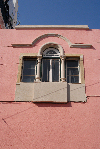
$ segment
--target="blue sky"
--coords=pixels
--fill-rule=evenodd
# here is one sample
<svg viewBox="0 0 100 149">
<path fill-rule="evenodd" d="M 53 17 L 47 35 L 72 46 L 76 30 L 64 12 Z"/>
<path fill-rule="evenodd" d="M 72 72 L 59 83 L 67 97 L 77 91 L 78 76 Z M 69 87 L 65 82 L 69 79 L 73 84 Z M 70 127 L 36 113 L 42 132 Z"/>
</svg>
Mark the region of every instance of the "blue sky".
<svg viewBox="0 0 100 149">
<path fill-rule="evenodd" d="M 20 25 L 88 25 L 90 29 L 100 29 L 100 0 L 18 0 L 18 6 L 19 4 L 18 11 L 19 15 L 18 16 L 18 20 L 20 21 Z"/>
</svg>

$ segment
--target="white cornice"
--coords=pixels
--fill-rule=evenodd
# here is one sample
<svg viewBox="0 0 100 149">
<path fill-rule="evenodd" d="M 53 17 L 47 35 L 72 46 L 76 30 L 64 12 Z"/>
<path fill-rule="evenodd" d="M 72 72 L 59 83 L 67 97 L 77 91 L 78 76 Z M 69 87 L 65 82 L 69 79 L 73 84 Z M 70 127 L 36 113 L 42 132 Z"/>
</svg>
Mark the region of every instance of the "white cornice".
<svg viewBox="0 0 100 149">
<path fill-rule="evenodd" d="M 55 28 L 55 29 L 59 28 L 60 29 L 85 29 L 85 30 L 89 29 L 88 25 L 19 25 L 14 27 L 16 28 L 14 29 L 50 29 L 48 28 L 52 29 Z"/>
</svg>

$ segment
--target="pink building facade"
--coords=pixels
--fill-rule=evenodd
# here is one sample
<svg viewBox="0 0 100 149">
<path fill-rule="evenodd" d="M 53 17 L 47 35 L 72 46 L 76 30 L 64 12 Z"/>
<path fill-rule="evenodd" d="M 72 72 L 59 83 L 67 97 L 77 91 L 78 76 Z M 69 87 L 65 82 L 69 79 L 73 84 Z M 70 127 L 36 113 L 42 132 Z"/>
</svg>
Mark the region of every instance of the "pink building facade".
<svg viewBox="0 0 100 149">
<path fill-rule="evenodd" d="M 100 147 L 100 68 L 100 53 L 99 49 L 100 45 L 100 29 L 89 29 L 88 25 L 78 26 L 66 26 L 16 26 L 16 29 L 10 30 L 0 29 L 0 36 L 1 37 L 0 44 L 0 98 L 0 149 L 21 149 L 25 148 L 29 149 L 74 149 L 99 149 Z M 28 66 L 32 61 L 32 67 Z"/>
</svg>

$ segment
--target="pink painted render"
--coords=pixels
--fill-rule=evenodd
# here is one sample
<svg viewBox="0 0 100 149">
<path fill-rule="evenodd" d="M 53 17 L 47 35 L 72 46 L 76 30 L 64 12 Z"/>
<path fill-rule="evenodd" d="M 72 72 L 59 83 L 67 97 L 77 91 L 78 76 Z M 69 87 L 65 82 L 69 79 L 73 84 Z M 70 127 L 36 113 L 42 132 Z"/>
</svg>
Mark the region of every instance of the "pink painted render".
<svg viewBox="0 0 100 149">
<path fill-rule="evenodd" d="M 91 30 L 51 29 L 31 29 L 27 30 L 23 29 L 20 30 L 12 29 L 7 30 L 1 29 L 0 32 L 0 149 L 54 149 L 100 149 L 100 30 Z M 16 102 L 14 102 L 17 78 L 19 59 L 20 53 L 37 53 L 42 45 L 49 42 L 54 42 L 61 45 L 63 48 L 65 53 L 74 54 L 83 54 L 84 58 L 85 80 L 86 92 L 86 96 L 92 96 L 87 98 L 87 103 L 78 103 L 70 102 L 66 104 L 42 103 Z M 62 39 L 56 37 L 52 37 L 44 38 L 40 40 L 32 47 L 15 48 L 10 44 L 31 44 L 37 37 L 49 33 L 54 33 L 59 34 L 65 37 L 71 41 L 71 43 L 75 43 L 92 44 L 92 47 L 88 49 L 76 48 L 70 48 L 67 42 Z"/>
<path fill-rule="evenodd" d="M 17 29 L 9 30 L 2 30 L 4 29 L 0 30 L 0 38 L 1 36 L 0 45 L 0 71 L 1 71 L 0 75 L 1 81 L 0 79 L 1 87 L 0 85 L 1 97 L 0 101 L 14 101 L 15 95 L 15 91 L 17 78 L 19 59 L 19 57 L 21 53 L 38 53 L 38 52 L 40 48 L 44 43 L 53 42 L 60 44 L 63 48 L 65 53 L 74 54 L 83 54 L 84 58 L 85 78 L 86 92 L 86 96 L 93 95 L 100 95 L 100 89 L 99 91 L 100 85 L 100 68 L 99 70 L 100 62 L 100 53 L 99 49 L 100 45 L 100 30 L 58 30 L 44 30 L 40 29 L 32 30 L 15 30 Z M 89 49 L 74 48 L 70 48 L 67 42 L 62 39 L 55 37 L 51 37 L 45 38 L 37 42 L 35 46 L 32 47 L 14 48 L 10 45 L 12 44 L 19 44 L 17 43 L 24 44 L 31 44 L 37 37 L 48 33 L 54 33 L 59 34 L 65 37 L 71 41 L 73 43 L 77 43 L 92 44 L 93 47 Z"/>
<path fill-rule="evenodd" d="M 88 99 L 86 103 L 76 103 L 70 102 L 67 104 L 62 104 L 40 103 L 36 103 L 38 104 L 24 102 L 24 103 L 19 102 L 17 103 L 1 103 L 0 106 L 0 149 L 56 149 L 74 149 L 72 148 L 79 149 L 100 149 L 100 98 L 96 98 L 92 97 Z"/>
</svg>

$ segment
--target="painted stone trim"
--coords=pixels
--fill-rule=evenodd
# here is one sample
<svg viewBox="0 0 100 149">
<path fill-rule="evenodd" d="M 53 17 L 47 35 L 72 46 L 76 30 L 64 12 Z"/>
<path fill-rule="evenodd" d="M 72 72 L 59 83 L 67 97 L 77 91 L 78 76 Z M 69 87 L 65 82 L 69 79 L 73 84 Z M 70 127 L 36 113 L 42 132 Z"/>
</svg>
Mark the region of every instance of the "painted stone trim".
<svg viewBox="0 0 100 149">
<path fill-rule="evenodd" d="M 70 103 L 71 101 L 74 102 L 86 102 L 86 98 L 85 89 L 85 84 L 76 84 L 68 83 L 67 86 L 67 99 Z"/>
<path fill-rule="evenodd" d="M 32 44 L 11 44 L 13 48 L 14 47 L 32 47 Z"/>
<path fill-rule="evenodd" d="M 72 43 L 71 44 L 70 40 L 63 36 L 58 34 L 50 33 L 48 34 L 44 34 L 36 38 L 32 43 L 33 44 L 12 44 L 13 47 L 29 47 L 33 46 L 41 39 L 49 37 L 55 37 L 60 38 L 64 40 L 68 43 L 69 47 Z"/>
<path fill-rule="evenodd" d="M 17 78 L 17 83 L 20 83 L 21 81 L 21 76 L 22 66 L 22 62 L 24 57 L 30 57 L 37 58 L 38 53 L 37 55 L 37 53 L 21 53 L 19 59 L 18 71 Z"/>
<path fill-rule="evenodd" d="M 44 28 L 42 29 L 47 28 L 45 29 L 50 28 L 54 29 L 53 28 L 57 29 L 55 28 L 66 29 L 85 29 L 85 30 L 89 29 L 88 25 L 19 25 L 14 28 L 16 29 L 39 29 Z"/>
<path fill-rule="evenodd" d="M 32 83 L 27 83 L 21 82 L 17 84 L 16 85 L 15 100 L 13 101 L 24 101 L 24 102 L 28 101 L 35 102 L 52 102 L 59 103 L 76 102 L 86 102 L 85 88 L 85 84 L 75 84 L 64 82 L 48 82 Z"/>
<path fill-rule="evenodd" d="M 80 80 L 81 84 L 85 84 L 85 80 L 84 75 L 85 77 L 84 73 L 84 69 L 83 60 L 84 58 L 82 54 L 69 54 L 65 53 L 65 55 L 66 57 L 77 58 L 79 59 L 80 69 Z"/>
<path fill-rule="evenodd" d="M 32 101 L 34 96 L 34 83 L 30 83 L 26 82 L 28 83 L 21 82 L 19 83 L 17 83 L 16 86 L 15 96 L 15 100 L 13 101 Z"/>
<path fill-rule="evenodd" d="M 71 43 L 70 48 L 86 48 L 84 49 L 88 48 L 91 48 L 93 46 L 90 44 L 72 44 Z"/>
<path fill-rule="evenodd" d="M 64 40 L 68 43 L 69 46 L 72 44 L 69 39 L 68 39 L 65 37 L 61 35 L 52 33 L 47 33 L 49 34 L 44 34 L 36 38 L 32 43 L 33 46 L 37 41 L 38 41 L 43 38 L 50 37 L 56 37 L 60 38 Z"/>
<path fill-rule="evenodd" d="M 52 102 L 63 103 L 67 103 L 67 82 L 62 82 L 64 83 L 60 82 L 41 82 L 39 83 L 34 83 L 34 95 L 33 102 Z"/>
<path fill-rule="evenodd" d="M 66 54 L 64 55 L 64 59 L 70 57 L 73 59 L 73 58 L 77 59 L 75 58 L 79 59 L 80 67 L 80 75 L 81 83 L 76 84 L 70 83 L 65 82 L 64 80 L 61 82 L 43 82 L 40 81 L 39 83 L 35 82 L 31 83 L 25 82 L 21 82 L 21 75 L 22 65 L 23 57 L 30 57 L 37 58 L 40 56 L 38 55 L 39 53 L 43 52 L 42 49 L 38 54 L 36 54 L 38 53 L 23 53 L 20 55 L 19 62 L 18 71 L 16 87 L 15 97 L 15 101 L 25 101 L 42 102 L 50 102 L 67 103 L 69 101 L 80 102 L 86 102 L 85 89 L 84 71 L 83 60 L 83 55 L 79 54 Z M 52 96 L 52 99 L 50 94 L 50 97 L 49 95 L 50 87 L 50 83 L 51 83 L 51 89 L 54 87 L 57 91 L 58 87 L 58 86 L 63 88 L 62 92 L 60 89 L 59 96 L 60 94 L 62 96 L 58 98 L 54 98 L 57 97 L 58 93 L 56 95 L 56 91 Z M 48 96 L 45 96 L 45 94 L 48 94 Z M 62 98 L 61 98 L 63 95 L 63 101 Z M 45 44 L 43 47 L 46 46 Z M 53 92 L 54 90 L 54 89 L 52 90 Z M 76 93 L 73 93 L 74 91 Z M 72 91 L 73 89 L 73 92 Z M 76 90 L 78 91 L 75 91 Z"/>
<path fill-rule="evenodd" d="M 90 44 L 72 44 L 70 40 L 65 37 L 61 35 L 52 33 L 47 33 L 49 34 L 44 34 L 36 38 L 32 43 L 33 44 L 12 44 L 13 47 L 31 47 L 35 45 L 39 40 L 49 37 L 55 37 L 60 38 L 67 42 L 70 48 L 90 48 L 93 46 Z"/>
<path fill-rule="evenodd" d="M 39 49 L 38 56 L 42 57 L 43 51 L 48 48 L 52 46 L 53 46 L 53 47 L 58 49 L 60 53 L 61 63 L 61 78 L 62 82 L 65 82 L 65 75 L 64 70 L 65 66 L 64 63 L 65 65 L 64 61 L 65 55 L 64 56 L 64 51 L 61 45 L 57 44 L 58 43 L 50 42 L 52 43 L 48 42 L 50 43 L 46 43 Z M 38 64 L 37 67 L 37 72 L 40 71 L 39 66 Z M 41 72 L 37 73 L 40 74 L 40 73 Z M 40 76 L 37 77 L 40 78 Z M 36 80 L 39 81 L 41 80 Z"/>
<path fill-rule="evenodd" d="M 75 58 L 79 58 L 80 68 L 80 80 L 81 84 L 85 84 L 85 79 L 84 78 L 85 74 L 84 76 L 84 70 L 83 59 L 83 55 L 81 54 L 66 54 L 65 52 L 65 55 L 61 55 L 61 57 L 64 56 L 64 58 L 68 57 Z M 17 79 L 17 83 L 20 83 L 21 81 L 21 77 L 22 63 L 23 57 L 26 57 L 24 56 L 28 57 L 27 56 L 31 57 L 36 58 L 40 55 L 37 55 L 40 53 L 22 53 L 19 58 L 18 72 Z"/>
<path fill-rule="evenodd" d="M 80 72 L 81 84 L 85 84 L 85 80 L 84 67 L 83 62 L 84 58 L 83 55 L 80 55 Z"/>
<path fill-rule="evenodd" d="M 60 57 L 62 55 L 64 55 L 64 51 L 61 45 L 54 42 L 49 42 L 44 44 L 43 44 L 39 50 L 38 55 L 42 55 L 43 51 L 51 46 L 52 46 L 57 49 L 58 49 L 60 53 Z"/>
</svg>

